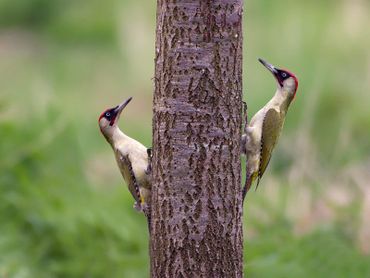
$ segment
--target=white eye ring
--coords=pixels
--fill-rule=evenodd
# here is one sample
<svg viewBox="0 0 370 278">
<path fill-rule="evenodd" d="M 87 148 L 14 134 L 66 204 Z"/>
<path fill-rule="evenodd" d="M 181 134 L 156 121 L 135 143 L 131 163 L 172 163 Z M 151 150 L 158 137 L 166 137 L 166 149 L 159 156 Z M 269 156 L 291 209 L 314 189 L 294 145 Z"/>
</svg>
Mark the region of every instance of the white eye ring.
<svg viewBox="0 0 370 278">
<path fill-rule="evenodd" d="M 285 77 L 283 78 L 287 77 L 287 74 L 286 73 L 282 73 L 282 77 Z"/>
<path fill-rule="evenodd" d="M 106 112 L 105 116 L 110 117 L 110 113 L 108 112 Z"/>
</svg>

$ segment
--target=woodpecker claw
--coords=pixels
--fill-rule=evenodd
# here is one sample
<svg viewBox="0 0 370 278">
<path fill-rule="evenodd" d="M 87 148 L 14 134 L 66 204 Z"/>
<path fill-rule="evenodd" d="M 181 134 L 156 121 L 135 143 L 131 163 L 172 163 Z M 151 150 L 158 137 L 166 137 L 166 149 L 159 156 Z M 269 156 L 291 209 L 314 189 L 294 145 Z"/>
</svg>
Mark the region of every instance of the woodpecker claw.
<svg viewBox="0 0 370 278">
<path fill-rule="evenodd" d="M 141 212 L 143 211 L 143 209 L 141 205 L 141 204 L 136 201 L 133 206 L 133 207 L 136 211 Z"/>
</svg>

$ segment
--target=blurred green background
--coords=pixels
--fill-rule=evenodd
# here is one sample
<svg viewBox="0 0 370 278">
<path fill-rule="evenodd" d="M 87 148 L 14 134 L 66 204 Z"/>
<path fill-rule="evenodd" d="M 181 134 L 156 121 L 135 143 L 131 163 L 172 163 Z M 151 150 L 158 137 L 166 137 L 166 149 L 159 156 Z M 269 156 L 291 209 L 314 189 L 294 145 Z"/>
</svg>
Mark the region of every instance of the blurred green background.
<svg viewBox="0 0 370 278">
<path fill-rule="evenodd" d="M 147 277 L 149 272 L 148 259 L 148 237 L 144 217 L 132 209 L 133 201 L 123 183 L 109 146 L 100 134 L 97 123 L 98 115 L 107 107 L 111 107 L 129 96 L 134 97 L 120 121 L 120 128 L 149 147 L 151 143 L 151 109 L 154 65 L 155 1 L 139 0 L 0 0 L 0 277 Z M 275 89 L 274 79 L 257 61 L 257 56 L 297 73 L 300 83 L 296 99 L 290 110 L 281 141 L 257 192 L 249 192 L 245 208 L 245 271 L 247 277 L 370 277 L 370 3 L 366 0 L 265 1 L 246 1 L 244 16 L 244 97 L 248 102 L 250 115 L 256 112 L 272 95 Z"/>
</svg>

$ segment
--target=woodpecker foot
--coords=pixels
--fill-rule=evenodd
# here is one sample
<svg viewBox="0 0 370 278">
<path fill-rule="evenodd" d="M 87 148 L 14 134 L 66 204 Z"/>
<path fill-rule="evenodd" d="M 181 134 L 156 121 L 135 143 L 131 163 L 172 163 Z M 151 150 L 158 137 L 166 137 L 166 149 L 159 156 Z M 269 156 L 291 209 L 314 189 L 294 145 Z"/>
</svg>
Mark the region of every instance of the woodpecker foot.
<svg viewBox="0 0 370 278">
<path fill-rule="evenodd" d="M 133 206 L 134 209 L 139 212 L 143 212 L 146 216 L 149 213 L 150 209 L 148 205 L 148 204 L 145 203 L 141 203 L 141 204 L 137 202 L 135 202 Z"/>
<path fill-rule="evenodd" d="M 143 211 L 143 209 L 140 203 L 136 202 L 135 202 L 133 206 L 133 207 L 136 211 L 141 212 Z"/>
<path fill-rule="evenodd" d="M 146 214 L 147 214 L 149 210 L 149 208 L 148 204 L 144 203 L 142 204 L 141 205 L 141 209 L 145 215 Z"/>
</svg>

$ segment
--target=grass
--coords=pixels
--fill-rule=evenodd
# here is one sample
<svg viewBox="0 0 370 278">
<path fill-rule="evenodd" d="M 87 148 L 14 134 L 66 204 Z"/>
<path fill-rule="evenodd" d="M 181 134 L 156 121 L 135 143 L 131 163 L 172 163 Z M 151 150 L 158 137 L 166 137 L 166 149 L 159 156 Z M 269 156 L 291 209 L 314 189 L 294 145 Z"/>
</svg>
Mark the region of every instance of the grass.
<svg viewBox="0 0 370 278">
<path fill-rule="evenodd" d="M 149 146 L 151 142 L 151 104 L 153 65 L 155 3 L 139 1 L 107 1 L 103 7 L 99 1 L 91 1 L 88 5 L 82 1 L 20 1 L 0 0 L 0 197 L 0 277 L 148 277 L 148 237 L 144 218 L 132 209 L 133 200 L 124 186 L 110 149 L 99 133 L 97 119 L 101 111 L 130 96 L 135 97 L 120 121 L 123 130 Z M 369 212 L 370 118 L 368 88 L 370 81 L 369 31 L 362 27 L 370 24 L 365 12 L 370 9 L 367 1 L 328 1 L 324 4 L 318 1 L 307 2 L 287 0 L 282 11 L 282 3 L 274 1 L 254 1 L 245 4 L 245 19 L 244 94 L 252 114 L 272 96 L 274 81 L 255 59 L 260 56 L 275 64 L 287 67 L 298 74 L 300 85 L 296 99 L 289 113 L 281 141 L 270 166 L 257 192 L 249 194 L 245 208 L 245 272 L 248 277 L 370 277 Z M 140 119 L 135 113 L 140 109 Z"/>
</svg>

